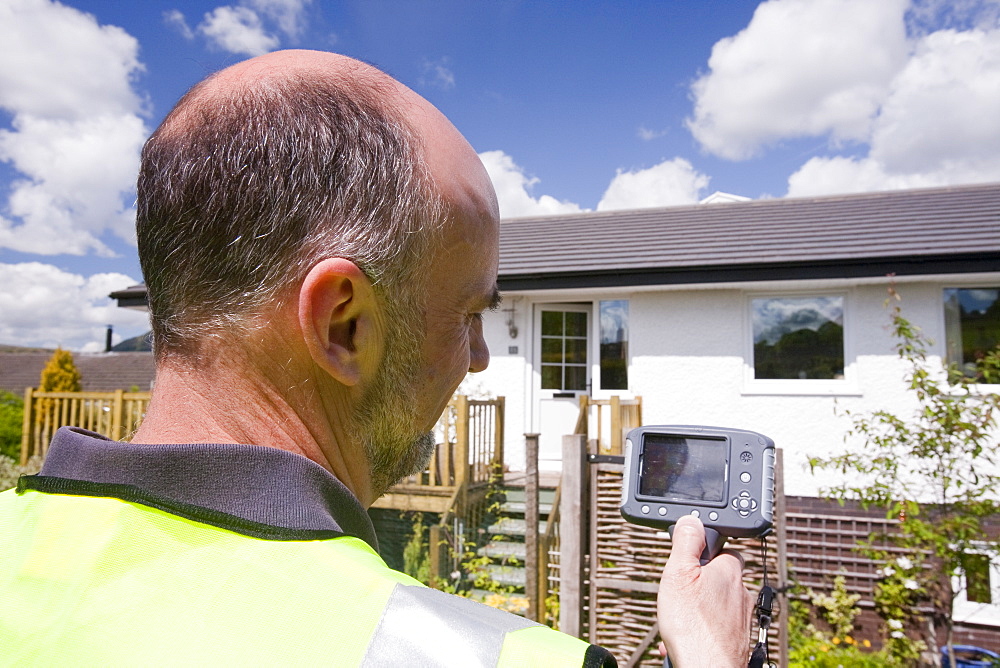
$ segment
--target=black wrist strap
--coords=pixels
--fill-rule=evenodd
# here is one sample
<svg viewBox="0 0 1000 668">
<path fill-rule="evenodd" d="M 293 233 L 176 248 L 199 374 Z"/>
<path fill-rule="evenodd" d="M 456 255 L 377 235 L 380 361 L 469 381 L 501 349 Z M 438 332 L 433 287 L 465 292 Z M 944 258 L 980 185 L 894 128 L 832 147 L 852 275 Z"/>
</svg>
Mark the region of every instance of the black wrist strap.
<svg viewBox="0 0 1000 668">
<path fill-rule="evenodd" d="M 762 668 L 766 665 L 770 665 L 769 660 L 767 642 L 767 633 L 773 618 L 773 609 L 776 592 L 768 583 L 767 570 L 767 552 L 766 537 L 762 537 L 761 542 L 761 551 L 763 575 L 762 580 L 762 585 L 755 608 L 755 613 L 758 629 L 758 636 L 757 641 L 748 663 L 748 668 Z"/>
</svg>

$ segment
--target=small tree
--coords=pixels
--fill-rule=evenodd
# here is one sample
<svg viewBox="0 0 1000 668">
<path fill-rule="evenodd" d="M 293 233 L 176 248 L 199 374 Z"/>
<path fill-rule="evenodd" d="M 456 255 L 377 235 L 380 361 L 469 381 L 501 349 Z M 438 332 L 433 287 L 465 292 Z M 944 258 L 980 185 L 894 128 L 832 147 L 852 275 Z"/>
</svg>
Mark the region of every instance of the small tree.
<svg viewBox="0 0 1000 668">
<path fill-rule="evenodd" d="M 57 348 L 41 372 L 39 390 L 44 391 L 59 391 L 78 392 L 82 390 L 81 375 L 74 362 L 72 352 Z"/>
<path fill-rule="evenodd" d="M 902 315 L 897 302 L 891 308 L 892 331 L 896 340 L 896 351 L 907 367 L 904 379 L 917 402 L 917 411 L 906 419 L 884 410 L 860 415 L 846 411 L 853 424 L 845 439 L 859 435 L 864 444 L 830 459 L 811 458 L 811 467 L 838 470 L 850 480 L 823 492 L 839 500 L 854 499 L 866 507 L 884 507 L 888 517 L 899 519 L 898 531 L 887 538 L 914 558 L 910 565 L 920 563 L 926 555 L 937 568 L 909 568 L 902 589 L 879 591 L 878 606 L 886 622 L 887 639 L 899 638 L 903 608 L 913 617 L 917 594 L 924 594 L 933 606 L 931 632 L 939 624 L 945 626 L 948 648 L 953 648 L 953 607 L 956 595 L 950 578 L 964 572 L 967 555 L 1000 554 L 1000 541 L 986 538 L 982 522 L 1000 510 L 996 497 L 998 486 L 997 464 L 1000 457 L 996 436 L 1000 394 L 978 391 L 971 379 L 928 360 L 927 349 L 932 343 Z M 978 365 L 978 382 L 1000 383 L 1000 350 L 991 352 Z M 871 557 L 886 560 L 888 553 L 873 548 L 874 541 L 861 549 Z M 890 287 L 890 301 L 899 301 L 899 295 Z"/>
<path fill-rule="evenodd" d="M 75 364 L 71 352 L 57 348 L 46 364 L 40 375 L 39 390 L 43 392 L 78 392 L 82 390 L 81 375 Z M 36 405 L 35 419 L 38 424 L 44 423 L 47 417 L 57 404 L 55 399 L 43 398 Z"/>
</svg>

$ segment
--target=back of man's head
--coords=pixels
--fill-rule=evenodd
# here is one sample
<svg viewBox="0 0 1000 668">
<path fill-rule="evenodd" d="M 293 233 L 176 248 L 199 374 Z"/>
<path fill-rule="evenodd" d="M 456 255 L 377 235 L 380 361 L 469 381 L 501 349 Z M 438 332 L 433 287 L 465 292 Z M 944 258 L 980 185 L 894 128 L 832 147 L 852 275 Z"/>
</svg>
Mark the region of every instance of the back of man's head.
<svg viewBox="0 0 1000 668">
<path fill-rule="evenodd" d="M 328 76 L 316 70 L 272 67 L 234 78 L 225 71 L 202 82 L 185 95 L 144 147 L 138 184 L 137 229 L 140 259 L 149 297 L 154 345 L 159 360 L 168 355 L 196 358 L 209 338 L 244 334 L 272 307 L 291 295 L 311 266 L 327 256 L 352 259 L 374 283 L 382 299 L 417 301 L 417 278 L 443 213 L 438 197 L 422 164 L 420 143 L 393 107 L 391 87 L 363 65 L 362 76 L 355 79 L 342 71 Z"/>
</svg>

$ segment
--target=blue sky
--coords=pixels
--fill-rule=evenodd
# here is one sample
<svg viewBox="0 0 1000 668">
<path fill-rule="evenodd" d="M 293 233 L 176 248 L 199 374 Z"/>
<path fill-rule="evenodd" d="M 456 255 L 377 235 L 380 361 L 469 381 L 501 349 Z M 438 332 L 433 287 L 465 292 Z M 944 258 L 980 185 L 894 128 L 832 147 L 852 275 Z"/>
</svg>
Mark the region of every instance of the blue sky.
<svg viewBox="0 0 1000 668">
<path fill-rule="evenodd" d="M 141 280 L 131 229 L 134 178 L 140 144 L 185 90 L 209 73 L 250 56 L 281 48 L 334 50 L 375 64 L 435 103 L 471 141 L 493 178 L 505 217 L 587 210 L 692 204 L 718 190 L 751 198 L 805 196 L 1000 180 L 1000 0 L 799 0 L 737 1 L 669 0 L 628 2 L 463 0 L 324 1 L 311 0 L 0 0 L 0 343 L 93 350 L 102 346 L 105 325 L 115 324 L 117 340 L 146 331 L 144 316 L 115 308 L 106 293 Z"/>
</svg>

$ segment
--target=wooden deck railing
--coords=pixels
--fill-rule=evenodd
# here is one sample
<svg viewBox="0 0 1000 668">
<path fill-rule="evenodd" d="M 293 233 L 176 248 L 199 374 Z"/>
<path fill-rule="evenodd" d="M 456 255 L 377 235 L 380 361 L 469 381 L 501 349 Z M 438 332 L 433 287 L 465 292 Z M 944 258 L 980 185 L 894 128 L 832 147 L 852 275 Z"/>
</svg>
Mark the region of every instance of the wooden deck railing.
<svg viewBox="0 0 1000 668">
<path fill-rule="evenodd" d="M 375 507 L 445 513 L 453 512 L 464 505 L 467 491 L 486 487 L 495 468 L 503 464 L 504 397 L 487 400 L 472 400 L 463 395 L 455 395 L 439 420 L 435 432 L 438 444 L 435 454 L 427 469 L 402 480 L 374 503 Z"/>
<path fill-rule="evenodd" d="M 84 428 L 117 440 L 125 440 L 137 429 L 145 413 L 150 397 L 149 392 L 125 392 L 121 390 L 110 392 L 44 392 L 28 388 L 25 392 L 21 450 L 21 464 L 23 465 L 33 456 L 44 456 L 52 437 L 57 429 L 64 426 L 72 426 Z"/>
<path fill-rule="evenodd" d="M 585 396 L 579 396 L 580 410 L 574 433 L 586 435 L 588 444 L 596 445 L 596 449 L 592 448 L 594 454 L 604 454 L 619 455 L 623 454 L 624 435 L 632 429 L 642 425 L 642 397 L 637 395 L 634 399 L 622 399 L 616 395 L 603 401 Z"/>
<path fill-rule="evenodd" d="M 504 397 L 491 400 L 472 400 L 463 395 L 455 395 L 437 424 L 438 446 L 431 463 L 425 471 L 408 478 L 392 489 L 396 492 L 434 491 L 437 495 L 454 496 L 456 491 L 487 485 L 494 466 L 503 462 Z M 44 457 L 53 434 L 62 426 L 74 426 L 90 430 L 116 440 L 127 440 L 138 428 L 145 414 L 150 396 L 149 392 L 44 392 L 27 387 L 25 394 L 21 452 L 21 465 L 35 455 Z"/>
</svg>

